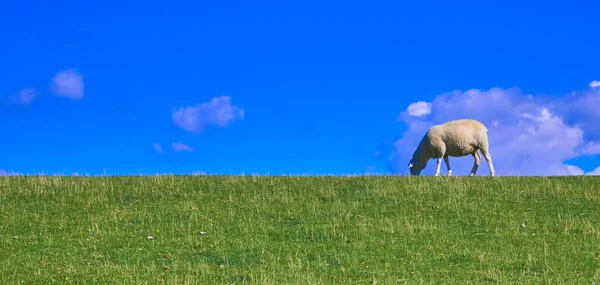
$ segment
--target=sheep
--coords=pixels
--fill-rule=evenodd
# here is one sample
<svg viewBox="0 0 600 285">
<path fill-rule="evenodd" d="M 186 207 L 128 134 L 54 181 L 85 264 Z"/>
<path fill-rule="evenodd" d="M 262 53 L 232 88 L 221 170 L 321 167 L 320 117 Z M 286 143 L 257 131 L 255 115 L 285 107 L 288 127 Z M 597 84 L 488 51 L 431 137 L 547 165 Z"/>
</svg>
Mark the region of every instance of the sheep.
<svg viewBox="0 0 600 285">
<path fill-rule="evenodd" d="M 487 162 L 490 172 L 490 176 L 495 177 L 495 172 L 490 153 L 486 126 L 482 123 L 476 120 L 470 119 L 460 119 L 451 121 L 433 126 L 427 131 L 414 152 L 408 166 L 412 175 L 418 176 L 426 166 L 429 159 L 437 158 L 437 166 L 434 176 L 439 176 L 442 158 L 443 158 L 447 168 L 448 176 L 452 176 L 452 171 L 449 162 L 448 156 L 459 157 L 468 155 L 472 155 L 474 159 L 474 164 L 471 171 L 470 176 L 475 176 L 480 162 L 480 157 L 478 150 L 482 153 Z"/>
</svg>

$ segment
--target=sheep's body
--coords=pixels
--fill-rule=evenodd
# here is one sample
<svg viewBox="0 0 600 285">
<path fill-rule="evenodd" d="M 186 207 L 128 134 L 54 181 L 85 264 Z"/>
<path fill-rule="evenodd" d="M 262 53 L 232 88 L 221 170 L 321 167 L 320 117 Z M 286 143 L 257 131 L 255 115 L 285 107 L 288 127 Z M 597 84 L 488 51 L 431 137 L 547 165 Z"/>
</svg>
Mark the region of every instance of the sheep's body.
<svg viewBox="0 0 600 285">
<path fill-rule="evenodd" d="M 448 176 L 452 176 L 452 172 L 448 158 L 449 156 L 460 157 L 468 155 L 472 155 L 475 161 L 471 172 L 471 176 L 475 175 L 480 162 L 480 156 L 478 152 L 480 150 L 488 164 L 491 176 L 495 176 L 495 172 L 489 150 L 489 146 L 487 133 L 487 129 L 484 124 L 476 120 L 468 119 L 460 119 L 433 126 L 427 131 L 414 153 L 409 165 L 412 175 L 419 175 L 421 171 L 426 166 L 428 159 L 437 158 L 437 167 L 434 176 L 439 176 L 442 158 L 448 168 Z"/>
</svg>

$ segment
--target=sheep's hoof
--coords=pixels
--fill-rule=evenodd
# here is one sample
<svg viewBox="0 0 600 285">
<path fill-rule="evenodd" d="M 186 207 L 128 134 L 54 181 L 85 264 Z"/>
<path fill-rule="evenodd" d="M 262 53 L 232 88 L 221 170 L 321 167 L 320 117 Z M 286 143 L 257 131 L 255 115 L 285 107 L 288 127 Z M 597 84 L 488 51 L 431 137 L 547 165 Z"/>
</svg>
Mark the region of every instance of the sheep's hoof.
<svg viewBox="0 0 600 285">
<path fill-rule="evenodd" d="M 440 174 L 439 173 L 435 173 L 434 176 L 440 176 Z"/>
</svg>

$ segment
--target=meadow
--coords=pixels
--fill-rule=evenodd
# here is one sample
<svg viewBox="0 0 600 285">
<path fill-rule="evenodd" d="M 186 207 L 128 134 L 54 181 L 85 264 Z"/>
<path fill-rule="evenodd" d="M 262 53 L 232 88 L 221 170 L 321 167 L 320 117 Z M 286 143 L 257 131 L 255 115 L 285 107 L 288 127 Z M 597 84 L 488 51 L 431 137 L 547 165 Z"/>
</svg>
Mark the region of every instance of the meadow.
<svg viewBox="0 0 600 285">
<path fill-rule="evenodd" d="M 444 284 L 600 284 L 600 177 L 431 177 L 375 176 L 337 177 L 299 176 L 266 177 L 254 176 L 146 176 L 102 177 L 19 176 L 0 178 L 0 283 L 5 284 Z"/>
</svg>

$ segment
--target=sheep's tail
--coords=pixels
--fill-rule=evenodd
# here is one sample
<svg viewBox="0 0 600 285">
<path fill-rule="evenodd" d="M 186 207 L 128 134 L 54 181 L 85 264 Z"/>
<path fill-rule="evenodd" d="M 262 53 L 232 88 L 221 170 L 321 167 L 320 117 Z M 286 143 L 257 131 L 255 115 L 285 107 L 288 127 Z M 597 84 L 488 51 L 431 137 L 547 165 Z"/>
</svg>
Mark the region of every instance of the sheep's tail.
<svg viewBox="0 0 600 285">
<path fill-rule="evenodd" d="M 488 129 L 486 125 L 482 123 L 481 122 L 481 127 L 484 132 L 487 133 L 488 131 Z"/>
</svg>

